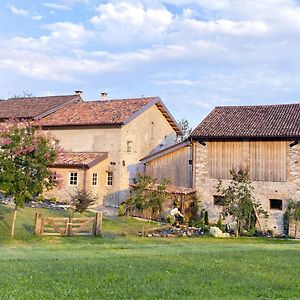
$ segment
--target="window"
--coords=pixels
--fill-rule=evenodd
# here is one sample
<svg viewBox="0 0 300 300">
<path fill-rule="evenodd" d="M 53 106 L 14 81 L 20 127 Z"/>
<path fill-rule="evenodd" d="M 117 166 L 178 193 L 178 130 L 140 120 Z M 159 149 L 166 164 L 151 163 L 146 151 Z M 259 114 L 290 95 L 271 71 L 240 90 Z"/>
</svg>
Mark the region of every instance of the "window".
<svg viewBox="0 0 300 300">
<path fill-rule="evenodd" d="M 113 184 L 113 172 L 107 172 L 107 184 L 108 186 L 112 186 Z"/>
<path fill-rule="evenodd" d="M 112 166 L 116 165 L 116 162 L 112 162 L 114 161 L 110 162 L 110 165 L 114 165 Z"/>
<path fill-rule="evenodd" d="M 92 176 L 92 186 L 97 186 L 98 184 L 98 173 L 93 173 Z"/>
<path fill-rule="evenodd" d="M 270 203 L 270 209 L 273 209 L 282 210 L 282 200 L 278 199 L 269 199 Z"/>
<path fill-rule="evenodd" d="M 72 186 L 77 186 L 78 179 L 78 175 L 77 172 L 70 172 L 69 181 L 69 185 Z"/>
<path fill-rule="evenodd" d="M 213 196 L 214 204 L 214 205 L 223 206 L 224 206 L 224 196 L 215 195 Z"/>
<path fill-rule="evenodd" d="M 132 152 L 132 141 L 127 141 L 127 151 L 128 153 Z"/>
</svg>

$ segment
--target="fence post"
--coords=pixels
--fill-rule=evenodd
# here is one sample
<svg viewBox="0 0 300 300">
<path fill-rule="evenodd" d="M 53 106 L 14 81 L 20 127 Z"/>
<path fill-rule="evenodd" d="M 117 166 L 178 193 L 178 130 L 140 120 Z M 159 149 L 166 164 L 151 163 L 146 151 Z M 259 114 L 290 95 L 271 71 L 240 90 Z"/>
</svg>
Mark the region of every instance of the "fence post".
<svg viewBox="0 0 300 300">
<path fill-rule="evenodd" d="M 99 236 L 101 234 L 102 226 L 102 212 L 97 212 L 94 220 L 94 231 L 93 229 L 94 236 Z"/>
<path fill-rule="evenodd" d="M 67 236 L 72 236 L 72 217 L 69 217 L 68 228 L 67 232 Z"/>
<path fill-rule="evenodd" d="M 35 218 L 35 235 L 41 235 L 42 233 L 42 218 L 43 218 L 42 214 L 38 213 L 36 213 Z"/>
</svg>

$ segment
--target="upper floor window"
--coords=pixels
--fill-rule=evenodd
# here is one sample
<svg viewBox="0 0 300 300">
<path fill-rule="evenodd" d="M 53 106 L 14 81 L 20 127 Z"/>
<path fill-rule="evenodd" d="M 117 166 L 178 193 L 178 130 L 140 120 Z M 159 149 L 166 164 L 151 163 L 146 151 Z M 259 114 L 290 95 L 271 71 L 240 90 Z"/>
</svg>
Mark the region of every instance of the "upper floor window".
<svg viewBox="0 0 300 300">
<path fill-rule="evenodd" d="M 70 172 L 69 179 L 69 185 L 72 186 L 77 186 L 78 182 L 78 173 L 76 172 Z"/>
<path fill-rule="evenodd" d="M 128 153 L 132 152 L 132 141 L 127 141 L 127 151 Z"/>
<path fill-rule="evenodd" d="M 112 186 L 113 184 L 113 172 L 107 172 L 107 184 L 108 186 Z"/>
<path fill-rule="evenodd" d="M 97 186 L 98 184 L 98 173 L 93 173 L 92 176 L 92 186 Z"/>
</svg>

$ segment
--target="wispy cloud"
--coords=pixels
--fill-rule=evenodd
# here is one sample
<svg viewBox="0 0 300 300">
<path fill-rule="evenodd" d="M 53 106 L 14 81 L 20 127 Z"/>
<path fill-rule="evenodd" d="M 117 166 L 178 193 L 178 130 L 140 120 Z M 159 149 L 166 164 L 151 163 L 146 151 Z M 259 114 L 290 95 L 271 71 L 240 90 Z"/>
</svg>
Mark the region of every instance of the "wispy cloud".
<svg viewBox="0 0 300 300">
<path fill-rule="evenodd" d="M 22 8 L 17 8 L 16 6 L 12 5 L 7 5 L 7 7 L 11 12 L 12 13 L 16 15 L 26 17 L 31 19 L 34 20 L 38 21 L 42 19 L 42 16 L 35 13 L 32 13 L 28 10 L 26 10 Z"/>
<path fill-rule="evenodd" d="M 44 7 L 45 6 L 52 9 L 63 10 L 71 10 L 71 7 L 68 6 L 64 4 L 54 3 L 50 3 L 46 2 L 48 3 L 44 3 Z"/>
<path fill-rule="evenodd" d="M 8 7 L 12 13 L 16 15 L 27 17 L 30 15 L 29 11 L 26 10 L 21 8 L 17 8 L 16 6 L 12 5 L 7 5 L 7 9 Z"/>
</svg>

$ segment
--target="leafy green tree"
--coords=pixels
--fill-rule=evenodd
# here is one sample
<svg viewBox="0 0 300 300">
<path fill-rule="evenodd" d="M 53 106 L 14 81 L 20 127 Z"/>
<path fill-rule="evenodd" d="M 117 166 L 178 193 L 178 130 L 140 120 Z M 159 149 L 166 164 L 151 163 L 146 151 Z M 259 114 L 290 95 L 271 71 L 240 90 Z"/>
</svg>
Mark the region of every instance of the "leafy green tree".
<svg viewBox="0 0 300 300">
<path fill-rule="evenodd" d="M 148 227 L 149 229 L 150 222 L 154 214 L 161 211 L 163 202 L 169 198 L 168 194 L 166 193 L 166 189 L 168 182 L 165 178 L 161 183 L 155 183 L 151 176 L 144 174 L 138 174 L 133 180 L 130 196 L 125 202 L 124 205 L 127 209 L 135 209 L 141 212 L 150 211 L 150 215 L 148 215 L 148 221 L 149 219 Z"/>
<path fill-rule="evenodd" d="M 253 195 L 253 188 L 249 176 L 248 171 L 244 170 L 231 170 L 232 180 L 227 188 L 222 187 L 222 181 L 219 181 L 217 188 L 217 192 L 224 196 L 224 205 L 222 214 L 225 217 L 229 215 L 236 221 L 236 236 L 239 236 L 241 231 L 243 228 L 248 231 L 255 228 L 259 215 L 263 214 L 267 218 L 267 212 L 263 210 L 260 202 L 256 201 Z"/>
<path fill-rule="evenodd" d="M 87 191 L 83 189 L 84 190 L 76 190 L 76 192 L 72 195 L 71 196 L 71 202 L 74 207 L 76 212 L 78 212 L 82 214 L 85 210 L 87 210 L 89 206 L 95 203 L 98 199 L 99 198 L 91 193 L 93 192 Z"/>
<path fill-rule="evenodd" d="M 284 223 L 287 235 L 289 232 L 290 223 L 293 222 L 294 222 L 295 230 L 295 236 L 294 236 L 296 239 L 298 228 L 298 223 L 300 220 L 300 202 L 290 199 L 288 205 L 286 212 L 284 214 Z"/>
<path fill-rule="evenodd" d="M 178 136 L 178 137 L 177 141 L 180 142 L 188 138 L 192 130 L 192 129 L 189 124 L 188 120 L 184 119 L 180 119 L 182 120 L 178 121 L 179 128 L 181 129 L 182 134 Z"/>
<path fill-rule="evenodd" d="M 53 163 L 57 156 L 58 150 L 55 146 L 55 144 L 51 138 L 43 133 L 29 122 L 8 121 L 0 124 L 0 191 L 6 196 L 14 200 L 15 204 L 15 209 L 12 227 L 12 236 L 14 235 L 14 231 L 17 211 L 18 207 L 24 207 L 25 203 L 41 195 L 44 190 L 49 190 L 59 183 L 57 179 L 47 167 L 49 164 Z"/>
</svg>

